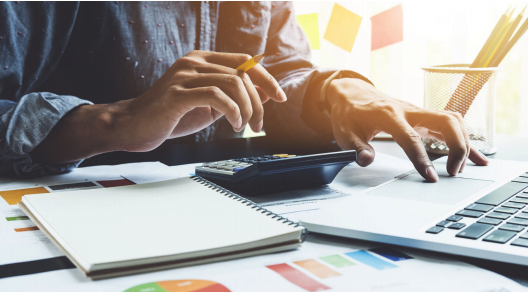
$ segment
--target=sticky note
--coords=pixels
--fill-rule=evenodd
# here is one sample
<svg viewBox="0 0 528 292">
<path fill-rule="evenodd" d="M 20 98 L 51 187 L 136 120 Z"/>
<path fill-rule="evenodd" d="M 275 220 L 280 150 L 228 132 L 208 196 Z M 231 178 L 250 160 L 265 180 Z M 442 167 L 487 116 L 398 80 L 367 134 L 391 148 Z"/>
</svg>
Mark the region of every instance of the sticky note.
<svg viewBox="0 0 528 292">
<path fill-rule="evenodd" d="M 310 43 L 311 49 L 320 49 L 319 35 L 318 18 L 317 12 L 310 14 L 298 15 L 296 18 L 298 23 L 301 27 L 307 36 Z"/>
<path fill-rule="evenodd" d="M 335 4 L 332 11 L 329 22 L 325 31 L 324 38 L 330 42 L 351 53 L 362 19 L 362 17 L 356 14 L 337 4 Z"/>
<path fill-rule="evenodd" d="M 372 26 L 371 49 L 372 51 L 398 42 L 403 41 L 403 16 L 402 7 L 403 6 L 399 5 L 371 17 Z"/>
</svg>

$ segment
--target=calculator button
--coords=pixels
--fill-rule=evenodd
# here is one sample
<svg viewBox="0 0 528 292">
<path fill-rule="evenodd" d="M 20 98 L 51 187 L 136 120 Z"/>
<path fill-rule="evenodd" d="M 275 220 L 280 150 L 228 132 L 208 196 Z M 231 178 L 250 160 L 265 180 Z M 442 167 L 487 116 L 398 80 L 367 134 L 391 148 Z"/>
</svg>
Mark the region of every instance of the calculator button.
<svg viewBox="0 0 528 292">
<path fill-rule="evenodd" d="M 522 234 L 519 236 L 519 238 L 528 239 L 528 232 L 526 232 Z"/>
<path fill-rule="evenodd" d="M 528 204 L 528 195 L 520 195 L 510 200 L 510 202 L 514 202 L 519 203 Z"/>
<path fill-rule="evenodd" d="M 232 169 L 234 172 L 237 172 L 241 170 L 245 169 L 245 167 L 236 167 Z"/>
<path fill-rule="evenodd" d="M 511 243 L 511 245 L 523 247 L 528 247 L 528 239 L 519 238 L 515 240 Z"/>
<path fill-rule="evenodd" d="M 487 212 L 494 208 L 493 207 L 493 206 L 481 204 L 477 204 L 475 203 L 470 205 L 465 208 L 467 210 L 479 211 L 483 212 Z"/>
<path fill-rule="evenodd" d="M 488 214 L 487 213 L 486 217 L 494 218 L 503 220 L 508 218 L 511 216 L 505 213 L 492 212 Z"/>
<path fill-rule="evenodd" d="M 514 219 L 509 220 L 507 223 L 519 225 L 528 226 L 528 220 L 526 219 L 516 218 L 512 218 Z"/>
<path fill-rule="evenodd" d="M 526 205 L 527 204 L 512 202 L 511 201 L 506 203 L 505 203 L 501 206 L 504 207 L 520 209 L 524 208 Z"/>
<path fill-rule="evenodd" d="M 425 231 L 428 233 L 435 234 L 437 234 L 444 230 L 444 228 L 442 227 L 434 226 L 436 227 L 432 227 Z"/>
<path fill-rule="evenodd" d="M 436 226 L 442 227 L 446 227 L 452 222 L 448 221 L 442 221 L 438 223 L 437 222 Z"/>
<path fill-rule="evenodd" d="M 510 224 L 507 223 L 500 226 L 499 227 L 500 230 L 506 230 L 510 231 L 519 232 L 523 230 L 524 228 L 523 226 L 511 224 Z"/>
<path fill-rule="evenodd" d="M 457 234 L 456 237 L 459 237 L 471 239 L 477 239 L 481 237 L 486 233 L 493 229 L 493 226 L 487 224 L 475 223 L 474 223 Z"/>
<path fill-rule="evenodd" d="M 477 221 L 477 223 L 480 223 L 493 225 L 497 225 L 503 222 L 501 221 L 503 220 L 491 218 L 485 217 Z"/>
<path fill-rule="evenodd" d="M 453 215 L 451 216 L 449 216 L 446 220 L 450 221 L 457 222 L 463 219 L 463 216 Z"/>
<path fill-rule="evenodd" d="M 462 210 L 456 213 L 456 215 L 458 215 L 466 217 L 478 218 L 482 216 L 484 213 L 482 212 L 466 210 Z"/>
<path fill-rule="evenodd" d="M 513 208 L 499 207 L 494 210 L 496 212 L 511 214 L 512 214 L 516 213 L 518 210 Z"/>
<path fill-rule="evenodd" d="M 463 228 L 467 225 L 464 223 L 454 223 L 448 226 L 449 229 L 453 229 L 458 230 Z"/>
<path fill-rule="evenodd" d="M 495 230 L 483 239 L 483 241 L 485 241 L 503 244 L 510 240 L 512 238 L 516 235 L 516 232 L 501 230 Z"/>
<path fill-rule="evenodd" d="M 528 213 L 520 213 L 516 215 L 515 218 L 524 219 L 528 219 Z"/>
</svg>

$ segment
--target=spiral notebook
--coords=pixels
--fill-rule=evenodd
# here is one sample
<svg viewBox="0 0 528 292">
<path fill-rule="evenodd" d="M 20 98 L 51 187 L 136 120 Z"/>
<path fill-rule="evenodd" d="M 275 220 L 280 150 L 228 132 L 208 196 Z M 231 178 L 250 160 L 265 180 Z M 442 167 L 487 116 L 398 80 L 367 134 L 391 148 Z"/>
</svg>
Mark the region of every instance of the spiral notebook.
<svg viewBox="0 0 528 292">
<path fill-rule="evenodd" d="M 24 196 L 19 206 L 56 245 L 61 248 L 73 263 L 89 277 L 94 280 L 125 275 L 206 263 L 275 252 L 297 248 L 301 243 L 305 228 L 269 211 L 252 202 L 199 177 L 188 177 L 167 181 L 114 188 L 32 195 Z"/>
</svg>

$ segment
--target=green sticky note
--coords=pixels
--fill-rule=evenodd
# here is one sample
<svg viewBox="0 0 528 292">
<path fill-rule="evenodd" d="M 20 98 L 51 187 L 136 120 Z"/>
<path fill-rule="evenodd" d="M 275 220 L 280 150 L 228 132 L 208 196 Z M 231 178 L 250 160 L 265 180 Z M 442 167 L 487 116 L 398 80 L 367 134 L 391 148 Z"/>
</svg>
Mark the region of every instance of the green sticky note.
<svg viewBox="0 0 528 292">
<path fill-rule="evenodd" d="M 339 255 L 332 255 L 330 256 L 325 256 L 320 258 L 320 259 L 333 266 L 339 268 L 343 267 L 352 266 L 356 264 Z"/>
<path fill-rule="evenodd" d="M 331 16 L 324 35 L 324 39 L 325 39 L 332 43 L 349 52 L 351 52 L 357 36 L 362 19 L 362 17 L 348 10 L 342 6 L 335 4 L 332 11 Z"/>
<path fill-rule="evenodd" d="M 310 43 L 311 49 L 320 49 L 319 35 L 318 16 L 317 12 L 316 13 L 308 14 L 300 15 L 296 16 L 297 21 L 307 36 Z"/>
</svg>

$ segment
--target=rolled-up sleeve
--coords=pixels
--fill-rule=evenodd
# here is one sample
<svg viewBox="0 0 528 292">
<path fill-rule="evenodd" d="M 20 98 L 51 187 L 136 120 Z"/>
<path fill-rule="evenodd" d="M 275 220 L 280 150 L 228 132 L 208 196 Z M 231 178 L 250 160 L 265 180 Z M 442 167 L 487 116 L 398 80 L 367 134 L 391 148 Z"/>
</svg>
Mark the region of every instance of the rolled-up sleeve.
<svg viewBox="0 0 528 292">
<path fill-rule="evenodd" d="M 41 176 L 47 174 L 66 172 L 78 166 L 81 161 L 71 163 L 56 165 L 52 165 L 40 163 L 32 159 L 31 155 L 31 151 L 44 140 L 49 133 L 62 117 L 71 110 L 79 106 L 84 105 L 91 104 L 91 102 L 72 96 L 58 95 L 42 92 L 44 93 L 32 93 L 24 95 L 18 103 L 7 100 L 0 100 L 0 176 L 13 175 L 20 177 L 26 177 Z"/>
<path fill-rule="evenodd" d="M 310 118 L 303 114 L 303 103 L 308 90 L 312 90 L 314 84 L 320 84 L 337 70 L 317 68 L 310 60 L 311 52 L 308 40 L 296 20 L 292 2 L 273 2 L 274 7 L 271 11 L 271 19 L 266 48 L 267 53 L 263 66 L 273 75 L 285 92 L 288 98 L 287 102 L 281 103 L 274 103 L 271 112 L 271 117 L 265 119 L 265 130 L 274 136 L 287 137 L 297 140 L 325 142 L 331 139 L 331 128 L 325 133 L 316 132 L 305 123 L 305 119 Z M 360 79 L 369 80 L 360 74 L 350 71 L 349 76 L 355 76 Z"/>
</svg>

